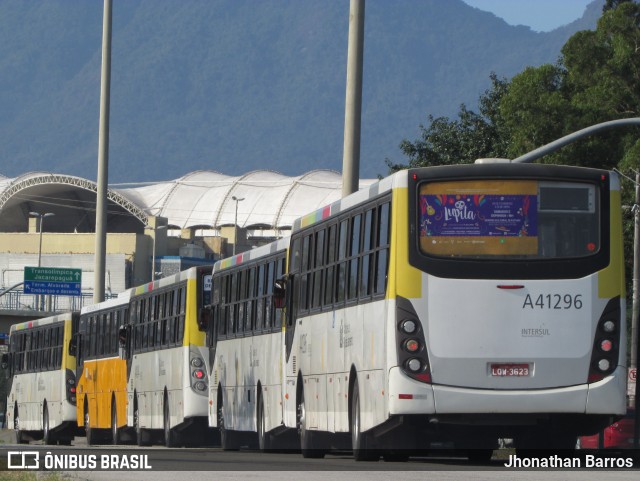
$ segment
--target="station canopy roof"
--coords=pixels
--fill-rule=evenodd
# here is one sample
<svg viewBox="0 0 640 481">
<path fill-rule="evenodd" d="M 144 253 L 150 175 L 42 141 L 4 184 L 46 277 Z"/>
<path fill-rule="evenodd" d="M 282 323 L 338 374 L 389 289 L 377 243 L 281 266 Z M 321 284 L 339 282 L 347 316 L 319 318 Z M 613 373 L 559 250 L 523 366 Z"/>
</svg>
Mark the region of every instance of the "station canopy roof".
<svg viewBox="0 0 640 481">
<path fill-rule="evenodd" d="M 240 176 L 230 176 L 212 171 L 195 171 L 175 180 L 112 185 L 108 189 L 107 226 L 108 232 L 142 232 L 150 216 L 167 217 L 169 227 L 177 229 L 195 228 L 214 229 L 234 225 L 237 211 L 237 225 L 242 228 L 284 230 L 290 229 L 295 219 L 339 199 L 342 191 L 342 178 L 340 173 L 327 170 L 317 170 L 293 177 L 266 170 L 259 170 Z M 30 212 L 52 213 L 56 216 L 45 221 L 45 232 L 93 232 L 95 228 L 95 216 L 97 184 L 89 180 L 72 176 L 42 172 L 32 172 L 14 178 L 0 177 L 0 232 L 26 232 Z M 377 179 L 360 180 L 360 189 L 374 183 Z"/>
</svg>

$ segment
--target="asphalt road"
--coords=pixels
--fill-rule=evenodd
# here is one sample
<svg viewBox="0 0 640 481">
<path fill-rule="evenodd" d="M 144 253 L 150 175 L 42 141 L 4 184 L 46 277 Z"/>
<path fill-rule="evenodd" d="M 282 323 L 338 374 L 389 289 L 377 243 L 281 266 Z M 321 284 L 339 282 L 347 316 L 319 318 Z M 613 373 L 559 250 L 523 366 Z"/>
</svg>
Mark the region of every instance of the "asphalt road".
<svg viewBox="0 0 640 481">
<path fill-rule="evenodd" d="M 370 462 L 355 462 L 350 453 L 337 453 L 328 455 L 323 459 L 305 459 L 298 453 L 264 453 L 248 450 L 225 452 L 218 448 L 181 448 L 169 449 L 158 446 L 148 448 L 99 446 L 88 448 L 84 438 L 76 438 L 72 447 L 49 447 L 37 442 L 26 445 L 13 445 L 10 434 L 1 437 L 5 442 L 0 447 L 0 465 L 10 451 L 38 451 L 41 467 L 46 453 L 61 459 L 71 456 L 95 459 L 99 468 L 102 456 L 119 459 L 124 455 L 146 456 L 146 461 L 154 470 L 118 471 L 69 471 L 63 468 L 52 470 L 66 473 L 63 476 L 71 481 L 113 481 L 125 480 L 148 481 L 242 480 L 250 478 L 271 481 L 306 481 L 347 479 L 351 481 L 378 480 L 469 480 L 478 481 L 498 480 L 607 481 L 630 480 L 638 481 L 640 474 L 638 469 L 610 469 L 510 470 L 503 467 L 509 452 L 499 452 L 503 459 L 494 459 L 487 465 L 473 465 L 465 458 L 452 456 L 428 457 L 415 457 L 404 463 Z"/>
</svg>

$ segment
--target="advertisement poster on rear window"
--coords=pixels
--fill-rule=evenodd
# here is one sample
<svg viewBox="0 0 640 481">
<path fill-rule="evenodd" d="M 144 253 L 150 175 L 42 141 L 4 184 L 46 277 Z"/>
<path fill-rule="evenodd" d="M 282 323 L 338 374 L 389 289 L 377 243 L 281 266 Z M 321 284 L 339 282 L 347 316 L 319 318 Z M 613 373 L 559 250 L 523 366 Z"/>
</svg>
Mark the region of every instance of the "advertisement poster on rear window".
<svg viewBox="0 0 640 481">
<path fill-rule="evenodd" d="M 535 181 L 460 181 L 458 182 L 435 182 L 422 185 L 419 192 L 420 238 L 420 245 L 423 252 L 435 255 L 483 256 L 526 255 L 535 255 L 537 251 L 537 217 L 538 187 Z"/>
</svg>

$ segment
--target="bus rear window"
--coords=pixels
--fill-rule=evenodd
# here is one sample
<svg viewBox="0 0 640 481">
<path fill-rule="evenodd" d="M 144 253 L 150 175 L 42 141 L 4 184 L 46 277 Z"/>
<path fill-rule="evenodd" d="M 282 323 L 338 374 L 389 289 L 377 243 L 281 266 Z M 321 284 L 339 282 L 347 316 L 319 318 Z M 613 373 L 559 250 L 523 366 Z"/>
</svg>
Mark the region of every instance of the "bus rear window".
<svg viewBox="0 0 640 481">
<path fill-rule="evenodd" d="M 475 180 L 422 183 L 419 188 L 419 247 L 424 254 L 443 257 L 488 258 L 569 258 L 589 256 L 597 253 L 600 249 L 600 221 L 598 192 L 595 185 L 586 183 L 527 180 Z"/>
</svg>

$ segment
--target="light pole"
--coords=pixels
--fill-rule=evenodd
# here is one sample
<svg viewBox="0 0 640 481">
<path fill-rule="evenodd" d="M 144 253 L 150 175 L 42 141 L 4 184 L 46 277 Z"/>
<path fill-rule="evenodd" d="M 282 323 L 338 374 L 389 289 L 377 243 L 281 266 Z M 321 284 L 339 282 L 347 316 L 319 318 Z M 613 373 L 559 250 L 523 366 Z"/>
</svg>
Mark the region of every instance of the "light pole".
<svg viewBox="0 0 640 481">
<path fill-rule="evenodd" d="M 29 212 L 29 216 L 35 217 L 39 219 L 39 240 L 38 263 L 38 267 L 41 267 L 42 241 L 43 237 L 43 224 L 44 218 L 54 216 L 54 213 L 46 213 L 42 214 L 37 212 Z"/>
<path fill-rule="evenodd" d="M 152 282 L 155 281 L 156 272 L 155 271 L 156 243 L 156 236 L 158 230 L 166 229 L 167 227 L 166 225 L 158 226 L 151 226 L 147 225 L 144 230 L 152 230 L 153 232 L 152 256 L 151 277 Z"/>
<path fill-rule="evenodd" d="M 236 253 L 237 238 L 238 226 L 238 203 L 241 201 L 246 200 L 243 198 L 239 198 L 235 196 L 232 196 L 232 200 L 236 201 L 235 202 L 235 210 L 234 231 L 234 236 L 233 253 L 234 257 Z"/>
</svg>

